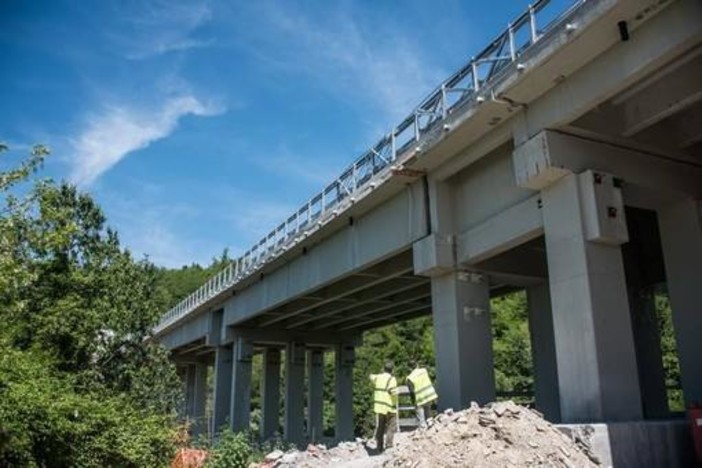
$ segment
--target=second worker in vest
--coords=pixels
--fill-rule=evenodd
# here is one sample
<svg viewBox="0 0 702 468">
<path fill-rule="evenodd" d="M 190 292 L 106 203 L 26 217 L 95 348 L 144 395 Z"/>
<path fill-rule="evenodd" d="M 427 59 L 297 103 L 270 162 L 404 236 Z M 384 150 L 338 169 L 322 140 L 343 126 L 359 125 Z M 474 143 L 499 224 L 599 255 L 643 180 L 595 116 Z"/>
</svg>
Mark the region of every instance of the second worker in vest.
<svg viewBox="0 0 702 468">
<path fill-rule="evenodd" d="M 397 385 L 397 380 L 392 376 L 393 364 L 387 361 L 384 366 L 384 372 L 380 374 L 371 374 L 370 379 L 374 386 L 373 401 L 373 409 L 376 416 L 376 424 L 375 437 L 377 450 L 381 452 L 386 448 L 390 448 L 393 443 L 394 434 L 396 429 Z"/>
<path fill-rule="evenodd" d="M 417 417 L 421 426 L 424 427 L 426 424 L 426 418 L 430 416 L 430 411 L 431 403 L 438 399 L 438 397 L 427 371 L 419 362 L 415 362 L 415 369 L 411 372 L 407 378 L 407 383 L 410 391 L 414 398 Z"/>
</svg>

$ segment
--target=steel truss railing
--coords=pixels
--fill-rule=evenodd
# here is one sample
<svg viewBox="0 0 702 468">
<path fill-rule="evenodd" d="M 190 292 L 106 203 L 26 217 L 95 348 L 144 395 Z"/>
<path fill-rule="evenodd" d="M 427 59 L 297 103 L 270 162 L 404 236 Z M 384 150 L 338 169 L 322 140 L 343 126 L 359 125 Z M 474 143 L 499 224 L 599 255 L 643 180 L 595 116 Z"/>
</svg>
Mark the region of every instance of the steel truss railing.
<svg viewBox="0 0 702 468">
<path fill-rule="evenodd" d="M 547 9 L 552 0 L 537 0 L 480 53 L 447 79 L 427 97 L 397 126 L 357 159 L 335 180 L 301 207 L 245 253 L 211 278 L 203 285 L 163 315 L 154 332 L 158 333 L 203 304 L 257 271 L 266 263 L 289 249 L 312 232 L 325 224 L 355 201 L 354 197 L 362 190 L 372 190 L 375 186 L 374 181 L 381 178 L 417 144 L 421 136 L 434 128 L 460 106 L 472 101 L 478 103 L 485 99 L 481 92 L 502 72 L 514 63 L 518 71 L 523 68 L 519 61 L 524 52 L 574 8 L 586 0 L 576 0 L 567 8 L 560 12 Z"/>
</svg>

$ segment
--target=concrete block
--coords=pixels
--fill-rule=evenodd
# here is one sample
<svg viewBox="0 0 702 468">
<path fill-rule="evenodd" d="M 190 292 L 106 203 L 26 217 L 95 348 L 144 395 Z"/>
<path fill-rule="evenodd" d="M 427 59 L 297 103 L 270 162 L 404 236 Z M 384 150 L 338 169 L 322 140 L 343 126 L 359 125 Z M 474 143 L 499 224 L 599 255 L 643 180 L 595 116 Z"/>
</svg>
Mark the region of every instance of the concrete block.
<svg viewBox="0 0 702 468">
<path fill-rule="evenodd" d="M 615 467 L 619 468 L 636 467 L 659 468 L 695 466 L 694 449 L 687 422 L 683 420 L 667 420 L 665 421 L 648 421 L 592 424 L 569 424 L 556 426 L 567 436 L 583 443 L 591 449 L 592 453 L 599 461 L 603 467 Z"/>
<path fill-rule="evenodd" d="M 453 270 L 455 265 L 454 242 L 452 236 L 446 236 L 434 233 L 418 241 L 413 244 L 413 250 L 414 270 L 415 274 L 423 276 L 435 276 L 447 273 Z"/>
<path fill-rule="evenodd" d="M 537 135 L 516 148 L 513 153 L 513 164 L 516 182 L 519 187 L 536 190 L 540 190 L 547 187 L 563 177 L 571 173 L 571 171 L 560 166 L 552 157 L 549 146 L 546 132 L 542 132 Z"/>
<path fill-rule="evenodd" d="M 587 171 L 579 175 L 582 206 L 586 240 L 593 242 L 598 242 L 613 245 L 620 245 L 626 243 L 629 239 L 621 188 L 618 185 L 617 179 L 610 174 L 599 172 Z"/>
</svg>

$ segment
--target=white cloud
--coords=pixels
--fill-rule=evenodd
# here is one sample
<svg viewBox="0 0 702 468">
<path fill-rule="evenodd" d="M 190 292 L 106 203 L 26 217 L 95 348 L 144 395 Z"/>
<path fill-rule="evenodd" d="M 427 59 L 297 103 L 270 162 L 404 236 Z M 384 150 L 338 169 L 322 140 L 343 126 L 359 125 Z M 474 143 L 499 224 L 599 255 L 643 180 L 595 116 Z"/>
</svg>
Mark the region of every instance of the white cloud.
<svg viewBox="0 0 702 468">
<path fill-rule="evenodd" d="M 166 137 L 175 130 L 180 119 L 187 115 L 205 116 L 214 115 L 222 111 L 218 106 L 203 103 L 191 94 L 166 99 L 162 105 L 154 109 L 136 109 L 124 106 L 106 106 L 102 113 L 92 115 L 88 120 L 86 127 L 77 138 L 70 140 L 73 155 L 71 162 L 73 167 L 70 177 L 72 181 L 78 184 L 89 185 L 130 153 L 147 147 L 153 142 Z"/>
<path fill-rule="evenodd" d="M 151 0 L 136 3 L 136 8 L 132 11 L 127 12 L 120 10 L 120 17 L 124 22 L 121 28 L 108 34 L 123 48 L 126 58 L 137 60 L 145 59 L 175 51 L 181 51 L 211 45 L 213 40 L 193 37 L 198 30 L 212 20 L 213 14 L 208 3 L 196 1 L 178 1 Z"/>
</svg>

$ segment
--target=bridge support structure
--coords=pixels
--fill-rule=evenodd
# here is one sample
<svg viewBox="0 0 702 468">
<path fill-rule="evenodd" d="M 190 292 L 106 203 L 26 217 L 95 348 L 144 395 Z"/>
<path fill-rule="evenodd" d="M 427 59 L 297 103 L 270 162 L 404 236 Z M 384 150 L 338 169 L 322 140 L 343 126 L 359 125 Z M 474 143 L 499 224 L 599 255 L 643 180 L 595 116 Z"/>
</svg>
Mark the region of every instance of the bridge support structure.
<svg viewBox="0 0 702 468">
<path fill-rule="evenodd" d="M 535 407 L 550 421 L 555 423 L 561 421 L 560 408 L 560 402 L 553 322 L 553 316 L 550 297 L 549 286 L 546 282 L 527 288 L 527 305 L 534 374 L 534 387 Z"/>
<path fill-rule="evenodd" d="M 281 353 L 279 348 L 270 346 L 263 349 L 263 370 L 261 390 L 262 418 L 260 430 L 260 435 L 263 440 L 267 440 L 275 437 L 278 432 L 280 422 L 279 418 L 280 404 L 280 377 Z"/>
</svg>

